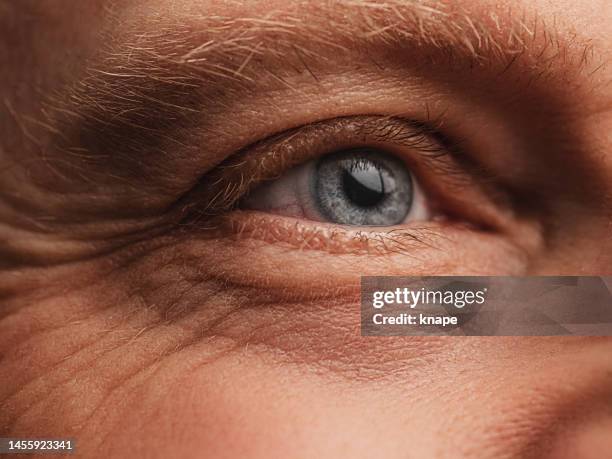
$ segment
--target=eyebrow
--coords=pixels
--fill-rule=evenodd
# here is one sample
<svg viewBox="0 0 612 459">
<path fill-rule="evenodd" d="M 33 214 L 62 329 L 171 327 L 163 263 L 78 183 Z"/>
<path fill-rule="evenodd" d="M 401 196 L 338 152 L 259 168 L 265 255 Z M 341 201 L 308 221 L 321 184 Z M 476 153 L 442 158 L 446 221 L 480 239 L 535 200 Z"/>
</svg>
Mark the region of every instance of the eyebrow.
<svg viewBox="0 0 612 459">
<path fill-rule="evenodd" d="M 470 4 L 468 9 L 461 2 L 405 0 L 336 0 L 327 2 L 299 1 L 259 16 L 250 16 L 224 17 L 186 11 L 170 18 L 153 14 L 140 24 L 137 20 L 127 34 L 130 40 L 118 42 L 123 52 L 110 52 L 116 58 L 123 54 L 129 61 L 139 54 L 198 70 L 214 77 L 246 79 L 246 69 L 260 58 L 279 60 L 313 58 L 325 60 L 335 59 L 338 53 L 354 53 L 365 49 L 398 48 L 409 53 L 438 51 L 474 63 L 507 65 L 518 57 L 531 60 L 530 64 L 539 65 L 561 64 L 567 69 L 586 65 L 594 55 L 594 48 L 589 39 L 580 39 L 556 17 L 548 25 L 537 11 L 530 12 L 501 7 L 495 8 Z"/>
<path fill-rule="evenodd" d="M 297 2 L 261 16 L 244 14 L 238 17 L 225 17 L 187 11 L 170 15 L 126 9 L 115 11 L 117 30 L 105 42 L 96 59 L 67 95 L 61 94 L 50 101 L 48 113 L 55 118 L 50 124 L 58 126 L 58 143 L 63 150 L 79 155 L 84 151 L 107 166 L 117 160 L 117 168 L 142 167 L 141 151 L 164 153 L 168 141 L 180 144 L 184 141 L 168 133 L 179 130 L 188 131 L 205 116 L 211 117 L 227 108 L 231 102 L 261 84 L 297 90 L 286 77 L 289 72 L 305 73 L 317 82 L 322 68 L 334 69 L 339 57 L 362 56 L 383 68 L 377 61 L 390 52 L 415 65 L 452 65 L 492 75 L 507 74 L 513 67 L 535 76 L 558 74 L 566 77 L 596 63 L 596 54 L 590 42 L 564 37 L 559 22 L 550 28 L 535 12 L 531 15 L 498 9 L 476 12 L 449 2 L 428 3 L 402 0 L 337 0 L 325 2 Z M 72 146 L 76 136 L 79 146 Z"/>
</svg>

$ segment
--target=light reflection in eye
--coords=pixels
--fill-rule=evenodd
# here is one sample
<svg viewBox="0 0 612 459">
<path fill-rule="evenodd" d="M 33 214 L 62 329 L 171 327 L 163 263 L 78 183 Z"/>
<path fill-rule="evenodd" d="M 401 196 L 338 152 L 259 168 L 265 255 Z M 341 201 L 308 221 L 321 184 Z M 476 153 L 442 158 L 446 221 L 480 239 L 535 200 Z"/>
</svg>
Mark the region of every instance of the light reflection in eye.
<svg viewBox="0 0 612 459">
<path fill-rule="evenodd" d="M 389 233 L 401 230 L 453 225 L 487 231 L 497 230 L 506 217 L 505 210 L 496 204 L 506 195 L 494 180 L 483 181 L 481 173 L 471 162 L 471 155 L 458 145 L 455 137 L 449 138 L 435 125 L 419 123 L 408 118 L 379 115 L 357 115 L 319 121 L 274 134 L 245 147 L 204 176 L 182 201 L 182 225 L 215 228 L 224 221 L 234 221 L 237 217 L 243 223 L 249 218 L 261 225 L 266 217 L 287 217 L 267 220 L 270 230 L 282 231 L 283 225 L 302 225 L 306 231 L 321 229 L 325 231 L 360 231 L 362 235 L 374 233 L 380 228 Z M 326 225 L 314 225 L 315 221 Z"/>
<path fill-rule="evenodd" d="M 312 160 L 291 170 L 279 179 L 260 186 L 243 201 L 243 208 L 252 209 L 282 215 L 353 226 L 394 226 L 413 220 L 426 220 L 429 215 L 419 186 L 404 162 L 380 149 L 368 148 L 357 148 L 333 153 L 316 160 Z"/>
</svg>

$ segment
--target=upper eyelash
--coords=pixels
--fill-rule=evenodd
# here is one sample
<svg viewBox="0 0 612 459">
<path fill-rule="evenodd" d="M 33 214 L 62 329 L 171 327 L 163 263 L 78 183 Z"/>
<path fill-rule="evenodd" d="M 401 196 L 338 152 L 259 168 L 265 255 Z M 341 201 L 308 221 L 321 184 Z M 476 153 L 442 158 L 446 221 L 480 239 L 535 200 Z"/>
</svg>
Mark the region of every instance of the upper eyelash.
<svg viewBox="0 0 612 459">
<path fill-rule="evenodd" d="M 333 148 L 328 151 L 308 152 L 320 140 L 309 138 L 309 131 L 313 131 L 311 136 L 333 136 L 335 131 L 346 136 L 351 132 L 355 137 L 344 142 L 349 148 L 352 143 L 386 143 L 406 148 L 410 148 L 432 160 L 439 160 L 453 152 L 451 141 L 446 138 L 434 127 L 442 123 L 438 120 L 428 123 L 417 122 L 411 119 L 396 116 L 374 115 L 358 115 L 330 119 L 312 123 L 278 133 L 244 148 L 211 171 L 202 178 L 197 186 L 181 199 L 181 208 L 184 215 L 183 223 L 195 222 L 218 215 L 233 208 L 245 194 L 261 181 L 277 178 L 286 170 L 320 154 L 330 153 L 338 150 Z M 258 161 L 255 175 L 246 176 L 243 170 L 254 158 Z M 292 154 L 296 149 L 302 149 L 301 155 Z M 450 168 L 446 175 L 455 174 Z M 304 157 L 304 151 L 311 156 Z"/>
</svg>

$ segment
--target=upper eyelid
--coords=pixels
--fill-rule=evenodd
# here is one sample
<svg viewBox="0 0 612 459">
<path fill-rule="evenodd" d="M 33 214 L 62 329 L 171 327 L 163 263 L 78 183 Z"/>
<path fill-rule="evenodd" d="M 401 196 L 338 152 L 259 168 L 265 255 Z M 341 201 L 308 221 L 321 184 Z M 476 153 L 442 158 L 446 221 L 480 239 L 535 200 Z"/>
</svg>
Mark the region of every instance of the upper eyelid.
<svg viewBox="0 0 612 459">
<path fill-rule="evenodd" d="M 287 66 L 317 78 L 316 66 L 333 66 L 338 54 L 350 55 L 358 50 L 369 49 L 367 58 L 377 63 L 389 48 L 399 50 L 404 62 L 413 62 L 405 56 L 420 52 L 429 55 L 442 54 L 435 64 L 444 66 L 450 52 L 455 63 L 462 62 L 473 74 L 486 73 L 486 64 L 499 60 L 503 64 L 492 73 L 497 78 L 532 52 L 531 60 L 524 70 L 531 85 L 538 75 L 551 75 L 537 67 L 543 63 L 550 69 L 551 61 L 540 57 L 541 47 L 549 47 L 549 41 L 530 49 L 535 40 L 533 30 L 557 44 L 549 51 L 555 63 L 564 66 L 563 76 L 568 77 L 573 60 L 583 67 L 590 63 L 599 65 L 591 44 L 564 46 L 562 33 L 557 37 L 545 29 L 542 19 L 519 14 L 508 19 L 498 11 L 498 17 L 505 20 L 505 32 L 513 36 L 513 41 L 494 36 L 495 22 L 489 24 L 467 11 L 453 11 L 451 15 L 442 5 L 436 8 L 441 15 L 434 15 L 430 6 L 420 8 L 418 4 L 394 0 L 384 3 L 383 8 L 354 7 L 359 3 L 349 2 L 344 8 L 352 20 L 333 29 L 328 22 L 339 23 L 342 15 L 335 10 L 304 11 L 310 22 L 282 10 L 272 13 L 264 19 L 252 17 L 216 19 L 199 18 L 168 18 L 167 34 L 146 34 L 146 21 L 128 30 L 118 38 L 102 49 L 100 61 L 87 70 L 87 76 L 67 92 L 47 102 L 46 111 L 61 124 L 55 129 L 62 135 L 56 139 L 64 147 L 65 135 L 79 137 L 91 156 L 113 154 L 118 156 L 117 161 L 130 163 L 141 154 L 141 145 L 145 142 L 149 152 L 154 149 L 162 150 L 164 141 L 172 138 L 177 133 L 168 131 L 190 126 L 197 120 L 215 115 L 201 107 L 222 107 L 261 84 L 262 80 L 288 87 L 293 86 L 283 78 Z M 427 61 L 414 57 L 416 65 L 428 65 Z M 323 51 L 322 46 L 334 51 L 330 57 Z M 334 8 L 342 10 L 342 4 L 333 3 Z M 516 49 L 505 49 L 513 42 Z"/>
</svg>

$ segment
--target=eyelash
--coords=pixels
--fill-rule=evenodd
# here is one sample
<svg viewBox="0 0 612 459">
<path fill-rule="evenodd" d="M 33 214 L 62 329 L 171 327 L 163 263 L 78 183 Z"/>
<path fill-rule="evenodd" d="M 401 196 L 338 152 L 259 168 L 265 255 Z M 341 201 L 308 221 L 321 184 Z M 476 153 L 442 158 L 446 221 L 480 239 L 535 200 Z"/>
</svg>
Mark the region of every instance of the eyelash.
<svg viewBox="0 0 612 459">
<path fill-rule="evenodd" d="M 466 171 L 465 156 L 460 148 L 460 140 L 446 138 L 441 132 L 442 120 L 431 120 L 426 123 L 400 117 L 377 115 L 358 115 L 324 120 L 278 133 L 245 148 L 228 159 L 204 176 L 196 187 L 184 196 L 181 202 L 182 215 L 181 224 L 191 227 L 206 228 L 213 227 L 215 218 L 235 212 L 241 199 L 263 182 L 276 179 L 289 169 L 307 161 L 342 149 L 360 147 L 378 147 L 394 154 L 404 161 L 423 186 L 434 215 L 442 215 L 446 219 L 466 223 L 465 206 L 448 199 L 449 195 L 458 195 L 479 185 L 475 179 L 475 175 Z M 489 215 L 472 215 L 466 222 L 485 230 L 495 226 L 495 213 L 490 208 Z"/>
</svg>

